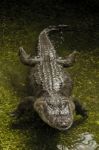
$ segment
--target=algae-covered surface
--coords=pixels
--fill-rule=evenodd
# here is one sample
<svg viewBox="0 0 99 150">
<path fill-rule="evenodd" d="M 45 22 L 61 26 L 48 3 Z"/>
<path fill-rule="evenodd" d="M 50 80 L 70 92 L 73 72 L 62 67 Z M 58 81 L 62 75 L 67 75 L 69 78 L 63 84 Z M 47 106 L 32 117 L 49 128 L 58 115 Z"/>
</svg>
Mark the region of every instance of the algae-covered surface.
<svg viewBox="0 0 99 150">
<path fill-rule="evenodd" d="M 74 12 L 66 16 L 58 21 L 57 17 L 53 15 L 49 17 L 45 15 L 32 16 L 30 10 L 25 10 L 21 13 L 25 13 L 26 17 L 30 15 L 30 19 L 25 19 L 25 17 L 6 17 L 6 15 L 2 14 L 0 25 L 0 150 L 86 150 L 89 148 L 90 150 L 99 149 L 98 145 L 99 141 L 99 31 L 96 23 L 98 20 L 98 16 L 89 15 L 82 17 L 78 14 L 74 14 Z M 28 67 L 22 65 L 19 60 L 18 53 L 19 46 L 23 46 L 25 50 L 35 56 L 36 52 L 36 46 L 39 34 L 42 29 L 50 25 L 56 25 L 61 23 L 64 24 L 70 24 L 73 29 L 72 31 L 64 30 L 61 32 L 52 32 L 50 37 L 52 41 L 55 46 L 57 52 L 61 57 L 65 57 L 69 54 L 74 50 L 76 50 L 80 53 L 77 56 L 75 64 L 70 68 L 66 69 L 71 75 L 74 82 L 73 96 L 78 98 L 85 105 L 88 110 L 88 116 L 89 116 L 86 120 L 82 120 L 80 116 L 76 119 L 79 120 L 67 131 L 62 132 L 51 128 L 46 125 L 38 119 L 34 120 L 23 118 L 21 121 L 17 120 L 9 115 L 11 111 L 15 109 L 22 98 L 28 95 L 27 84 L 27 80 L 29 69 Z"/>
</svg>

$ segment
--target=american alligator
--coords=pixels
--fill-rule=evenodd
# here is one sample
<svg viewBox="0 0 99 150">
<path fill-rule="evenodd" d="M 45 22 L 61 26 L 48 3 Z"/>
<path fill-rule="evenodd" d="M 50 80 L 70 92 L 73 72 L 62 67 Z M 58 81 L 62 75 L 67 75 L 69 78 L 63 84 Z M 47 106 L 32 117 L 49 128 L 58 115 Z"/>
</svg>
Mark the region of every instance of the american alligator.
<svg viewBox="0 0 99 150">
<path fill-rule="evenodd" d="M 31 97 L 29 100 L 25 102 L 25 101 L 21 102 L 18 107 L 16 111 L 17 113 L 21 114 L 23 110 L 27 109 L 29 103 L 29 107 L 33 106 L 34 110 L 38 113 L 42 120 L 50 126 L 57 129 L 61 130 L 65 130 L 69 128 L 70 128 L 73 123 L 74 110 L 78 114 L 82 115 L 83 116 L 87 116 L 87 113 L 83 106 L 72 98 L 72 82 L 71 78 L 69 74 L 63 71 L 63 68 L 66 67 L 72 66 L 72 65 L 75 61 L 75 59 L 77 52 L 75 51 L 72 53 L 65 59 L 60 58 L 56 53 L 56 51 L 54 47 L 49 38 L 48 33 L 53 30 L 57 30 L 60 28 L 67 27 L 66 25 L 63 25 L 59 26 L 55 26 L 46 28 L 40 33 L 38 43 L 38 56 L 34 58 L 30 57 L 21 46 L 19 52 L 20 59 L 22 63 L 31 67 L 31 72 L 29 77 L 30 79 L 30 83 L 33 94 L 33 102 Z"/>
</svg>

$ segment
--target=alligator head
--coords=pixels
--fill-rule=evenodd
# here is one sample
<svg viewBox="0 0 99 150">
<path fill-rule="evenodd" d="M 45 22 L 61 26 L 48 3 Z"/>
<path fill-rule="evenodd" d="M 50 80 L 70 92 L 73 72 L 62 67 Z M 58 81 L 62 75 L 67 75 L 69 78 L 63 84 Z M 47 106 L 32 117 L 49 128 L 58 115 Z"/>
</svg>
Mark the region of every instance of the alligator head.
<svg viewBox="0 0 99 150">
<path fill-rule="evenodd" d="M 54 96 L 50 95 L 52 96 L 47 95 L 46 97 L 46 95 L 38 99 L 37 100 L 34 104 L 34 108 L 44 122 L 45 122 L 49 125 L 54 128 L 56 128 L 60 130 L 65 130 L 71 127 L 71 126 L 73 122 L 73 117 L 74 107 L 73 103 L 70 99 L 60 95 L 56 94 L 52 95 Z"/>
</svg>

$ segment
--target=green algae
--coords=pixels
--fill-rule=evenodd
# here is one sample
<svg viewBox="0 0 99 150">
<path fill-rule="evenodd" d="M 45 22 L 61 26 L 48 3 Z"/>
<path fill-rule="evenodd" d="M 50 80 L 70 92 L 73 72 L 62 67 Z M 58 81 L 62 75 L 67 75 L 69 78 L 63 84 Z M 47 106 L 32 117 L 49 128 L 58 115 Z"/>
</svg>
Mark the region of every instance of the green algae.
<svg viewBox="0 0 99 150">
<path fill-rule="evenodd" d="M 89 27 L 78 18 L 76 20 L 72 19 L 71 20 L 67 17 L 67 21 L 64 21 L 64 24 L 76 24 L 81 27 L 86 26 L 87 29 L 86 31 L 78 32 L 75 31 L 69 32 L 64 31 L 62 36 L 64 37 L 64 42 L 60 37 L 60 33 L 58 34 L 56 33 L 51 37 L 54 44 L 59 55 L 63 57 L 67 56 L 71 52 L 76 49 L 79 53 L 77 60 L 73 67 L 69 68 L 68 69 L 74 81 L 73 96 L 78 98 L 85 105 L 88 110 L 89 118 L 83 121 L 78 121 L 72 128 L 65 132 L 60 132 L 53 129 L 42 123 L 42 121 L 37 121 L 37 123 L 25 120 L 17 121 L 8 114 L 14 110 L 17 106 L 21 99 L 27 95 L 26 85 L 26 81 L 28 74 L 28 68 L 22 65 L 19 60 L 18 55 L 18 50 L 19 46 L 24 46 L 24 47 L 28 53 L 35 54 L 37 38 L 41 30 L 50 24 L 55 23 L 54 18 L 50 17 L 49 21 L 42 16 L 42 20 L 40 23 L 38 18 L 34 18 L 31 22 L 27 22 L 22 18 L 14 20 L 8 19 L 2 19 L 0 26 L 1 30 L 0 31 L 1 35 L 0 44 L 0 150 L 58 150 L 57 145 L 59 144 L 69 146 L 71 145 L 73 141 L 77 139 L 79 134 L 86 132 L 92 133 L 95 137 L 96 140 L 99 144 L 99 83 L 99 48 L 98 41 L 99 32 L 94 29 L 93 34 L 88 31 Z M 17 122 L 16 128 L 12 127 L 13 122 Z M 90 19 L 91 18 L 86 18 L 89 20 L 86 24 L 90 24 Z M 82 22 L 79 25 L 78 22 L 80 21 Z M 79 116 L 77 120 L 81 119 Z"/>
</svg>

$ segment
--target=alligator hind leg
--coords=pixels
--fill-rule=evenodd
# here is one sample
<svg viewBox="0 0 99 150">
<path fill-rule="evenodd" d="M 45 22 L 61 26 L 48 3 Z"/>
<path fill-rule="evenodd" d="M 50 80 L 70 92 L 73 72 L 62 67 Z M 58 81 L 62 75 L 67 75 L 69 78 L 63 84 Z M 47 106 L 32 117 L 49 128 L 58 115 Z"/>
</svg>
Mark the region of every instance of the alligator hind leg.
<svg viewBox="0 0 99 150">
<path fill-rule="evenodd" d="M 25 115 L 26 114 L 34 112 L 33 111 L 33 96 L 32 98 L 31 96 L 23 99 L 25 100 L 19 103 L 17 109 L 16 107 L 16 111 L 15 109 L 11 114 L 12 117 L 16 117 L 19 118 Z"/>
<path fill-rule="evenodd" d="M 79 53 L 77 51 L 73 51 L 70 55 L 68 55 L 66 59 L 57 59 L 57 62 L 60 64 L 64 67 L 68 67 L 72 66 L 75 61 L 76 55 Z"/>
<path fill-rule="evenodd" d="M 35 56 L 35 58 L 31 58 L 30 55 L 29 56 L 21 46 L 19 49 L 19 55 L 21 62 L 25 65 L 32 66 L 32 67 L 36 65 L 34 64 L 38 64 L 36 63 L 40 62 L 41 59 L 40 58 L 36 58 Z"/>
<path fill-rule="evenodd" d="M 87 118 L 88 117 L 88 113 L 87 110 L 78 100 L 74 99 L 75 109 L 77 115 L 81 115 L 82 117 Z"/>
</svg>

